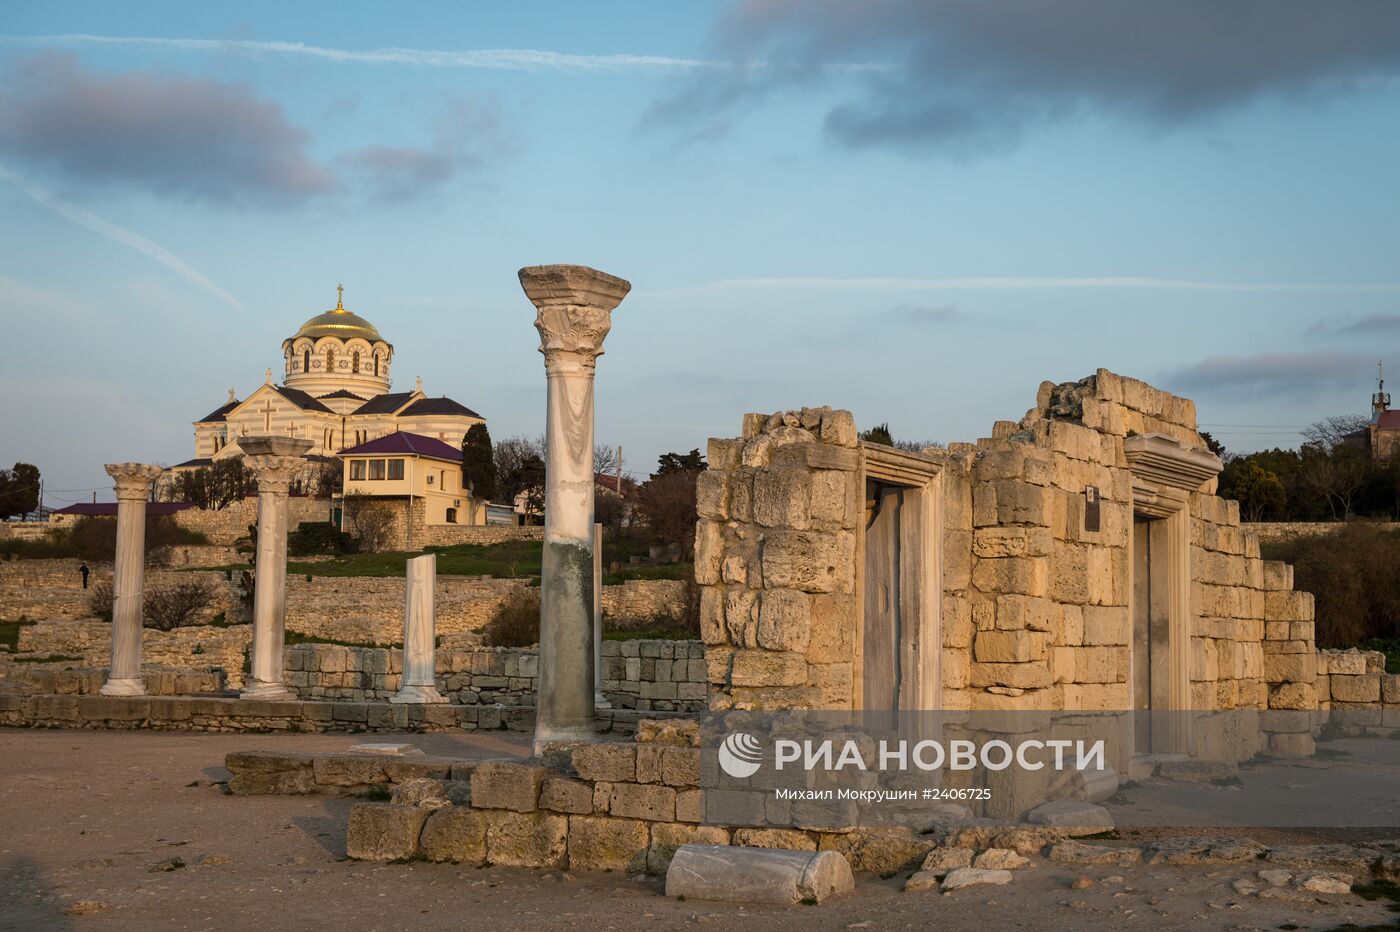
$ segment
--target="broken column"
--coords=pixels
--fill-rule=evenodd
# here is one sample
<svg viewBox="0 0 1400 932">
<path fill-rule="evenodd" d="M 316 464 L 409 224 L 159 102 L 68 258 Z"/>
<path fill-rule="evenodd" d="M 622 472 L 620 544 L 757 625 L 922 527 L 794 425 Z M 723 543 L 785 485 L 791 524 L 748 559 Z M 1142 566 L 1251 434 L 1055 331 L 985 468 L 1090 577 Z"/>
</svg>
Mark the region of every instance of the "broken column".
<svg viewBox="0 0 1400 932">
<path fill-rule="evenodd" d="M 114 481 L 117 500 L 117 531 L 114 561 L 111 664 L 108 679 L 101 688 L 101 694 L 112 696 L 139 696 L 145 694 L 141 671 L 143 622 L 146 502 L 150 496 L 152 482 L 164 472 L 160 466 L 135 463 L 107 464 L 104 468 Z"/>
<path fill-rule="evenodd" d="M 407 560 L 402 675 L 400 690 L 388 700 L 393 703 L 443 703 L 448 700 L 437 691 L 435 683 L 435 629 L 434 598 L 436 554 L 431 553 Z"/>
<path fill-rule="evenodd" d="M 535 739 L 536 750 L 549 742 L 592 740 L 594 715 L 593 558 L 594 488 L 594 369 L 610 326 L 610 314 L 631 288 L 625 280 L 583 266 L 548 265 L 523 268 L 519 273 L 522 288 L 537 309 L 536 327 L 540 334 L 547 376 L 546 479 L 545 531 L 541 588 L 540 666 Z"/>
<path fill-rule="evenodd" d="M 603 691 L 602 657 L 602 577 L 603 529 L 601 524 L 595 523 L 593 529 L 593 588 L 594 596 L 593 619 L 594 671 L 595 692 L 594 699 L 595 709 L 612 708 Z"/>
<path fill-rule="evenodd" d="M 313 445 L 311 440 L 269 436 L 241 438 L 238 442 L 244 454 L 244 464 L 252 469 L 257 479 L 259 496 L 256 547 L 251 673 L 239 697 L 246 699 L 296 699 L 295 693 L 284 685 L 284 642 L 288 517 L 288 498 L 291 481 L 304 463 L 304 455 Z"/>
</svg>

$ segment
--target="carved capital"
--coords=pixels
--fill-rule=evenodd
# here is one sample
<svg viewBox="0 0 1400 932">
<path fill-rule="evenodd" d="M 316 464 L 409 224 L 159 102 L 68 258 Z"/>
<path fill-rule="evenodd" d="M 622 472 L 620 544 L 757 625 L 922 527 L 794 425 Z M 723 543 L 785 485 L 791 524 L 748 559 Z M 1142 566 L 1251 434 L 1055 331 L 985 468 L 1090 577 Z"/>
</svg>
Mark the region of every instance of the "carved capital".
<svg viewBox="0 0 1400 932">
<path fill-rule="evenodd" d="M 245 465 L 253 471 L 256 476 L 260 493 L 287 494 L 292 481 L 304 465 L 304 459 L 299 456 L 284 456 L 271 454 L 245 456 L 243 460 Z"/>
<path fill-rule="evenodd" d="M 149 498 L 152 483 L 163 474 L 164 469 L 157 465 L 134 463 L 105 464 L 104 469 L 114 481 L 116 495 L 119 501 L 143 501 Z"/>
<path fill-rule="evenodd" d="M 519 276 L 523 290 L 538 310 L 535 325 L 541 336 L 540 350 L 545 356 L 547 369 L 570 361 L 588 368 L 593 368 L 597 357 L 603 353 L 602 345 L 610 329 L 610 314 L 630 290 L 630 282 L 588 267 L 571 265 L 545 265 L 520 269 Z"/>
</svg>

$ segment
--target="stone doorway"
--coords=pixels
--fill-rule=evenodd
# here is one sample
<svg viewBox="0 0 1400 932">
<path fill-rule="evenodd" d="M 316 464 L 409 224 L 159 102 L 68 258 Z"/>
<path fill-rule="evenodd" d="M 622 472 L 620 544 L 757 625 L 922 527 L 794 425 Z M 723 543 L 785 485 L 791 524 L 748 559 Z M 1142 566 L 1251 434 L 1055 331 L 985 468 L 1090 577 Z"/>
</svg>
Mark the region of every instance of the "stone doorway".
<svg viewBox="0 0 1400 932">
<path fill-rule="evenodd" d="M 1169 750 L 1170 724 L 1164 721 L 1161 728 L 1154 729 L 1155 719 L 1161 719 L 1161 711 L 1171 709 L 1171 660 L 1172 638 L 1169 597 L 1167 519 L 1140 516 L 1135 516 L 1133 530 L 1133 558 L 1131 691 L 1134 714 L 1134 746 L 1138 753 L 1161 753 Z"/>
<path fill-rule="evenodd" d="M 935 710 L 942 706 L 940 674 L 942 578 L 941 464 L 931 458 L 869 443 L 863 444 L 865 505 L 862 555 L 858 562 L 861 618 L 857 631 L 853 705 L 868 711 Z"/>
</svg>

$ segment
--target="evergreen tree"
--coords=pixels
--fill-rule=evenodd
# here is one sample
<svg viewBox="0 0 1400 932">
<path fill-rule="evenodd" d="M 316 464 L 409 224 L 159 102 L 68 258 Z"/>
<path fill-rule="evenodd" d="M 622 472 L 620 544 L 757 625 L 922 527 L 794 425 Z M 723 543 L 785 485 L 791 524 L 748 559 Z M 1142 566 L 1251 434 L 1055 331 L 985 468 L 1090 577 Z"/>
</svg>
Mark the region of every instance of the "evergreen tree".
<svg viewBox="0 0 1400 932">
<path fill-rule="evenodd" d="M 463 482 L 474 498 L 493 501 L 497 498 L 497 474 L 492 444 L 486 424 L 477 424 L 470 427 L 463 440 L 461 450 L 463 457 L 462 465 Z"/>
</svg>

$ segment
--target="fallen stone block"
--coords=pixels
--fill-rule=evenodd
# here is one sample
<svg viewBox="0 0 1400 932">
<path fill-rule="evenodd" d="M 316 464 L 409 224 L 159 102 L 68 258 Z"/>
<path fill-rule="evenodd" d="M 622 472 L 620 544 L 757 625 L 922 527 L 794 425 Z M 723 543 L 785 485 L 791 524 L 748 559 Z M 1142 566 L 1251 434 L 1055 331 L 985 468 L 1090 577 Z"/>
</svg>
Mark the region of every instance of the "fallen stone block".
<svg viewBox="0 0 1400 932">
<path fill-rule="evenodd" d="M 367 743 L 353 746 L 349 749 L 349 753 L 364 753 L 391 756 L 423 756 L 424 752 L 411 744 L 401 743 Z"/>
<path fill-rule="evenodd" d="M 1096 834 L 1114 829 L 1113 820 L 1107 810 L 1100 806 L 1076 800 L 1056 800 L 1033 809 L 1026 818 L 1029 822 L 1055 828 L 1072 837 Z"/>
<path fill-rule="evenodd" d="M 832 851 L 811 853 L 785 850 L 707 845 L 682 845 L 673 856 L 666 877 L 666 895 L 672 897 L 786 905 L 802 902 L 821 902 L 833 896 L 854 890 L 854 880 L 849 863 L 842 855 Z"/>
<path fill-rule="evenodd" d="M 1351 892 L 1352 881 L 1350 877 L 1344 875 L 1331 873 L 1316 873 L 1301 877 L 1296 882 L 1297 887 L 1306 892 L 1329 894 L 1347 894 Z"/>
<path fill-rule="evenodd" d="M 1104 845 L 1092 845 L 1070 840 L 1066 840 L 1057 844 L 1051 849 L 1049 857 L 1052 862 L 1064 864 L 1130 866 L 1140 863 L 1142 859 L 1142 851 L 1135 847 L 1119 847 Z"/>
<path fill-rule="evenodd" d="M 952 848 L 939 848 L 929 852 L 921 867 L 920 873 L 936 874 L 941 877 L 951 870 L 971 866 L 975 853 L 971 848 L 954 847 Z"/>
<path fill-rule="evenodd" d="M 947 871 L 939 871 L 923 870 L 914 873 L 906 881 L 903 889 L 907 892 L 913 892 L 937 888 Z"/>
<path fill-rule="evenodd" d="M 417 853 L 420 834 L 428 815 L 428 810 L 413 806 L 406 806 L 383 803 L 358 803 L 352 806 L 347 834 L 347 855 L 355 860 L 388 861 L 406 859 Z"/>
<path fill-rule="evenodd" d="M 942 891 L 946 893 L 959 889 L 976 885 L 1001 885 L 1008 884 L 1012 878 L 1010 870 L 996 869 L 984 869 L 972 867 L 954 869 L 944 877 L 941 886 Z"/>
<path fill-rule="evenodd" d="M 1288 868 L 1295 871 L 1320 870 L 1345 874 L 1354 878 L 1370 875 L 1373 862 L 1378 858 L 1371 852 L 1363 853 L 1353 846 L 1341 844 L 1325 844 L 1321 845 L 1292 845 L 1276 846 L 1270 849 L 1266 856 L 1267 863 L 1276 868 Z"/>
<path fill-rule="evenodd" d="M 1263 856 L 1267 849 L 1247 838 L 1228 841 L 1223 841 L 1215 838 L 1189 836 L 1161 840 L 1148 846 L 1144 853 L 1144 862 L 1150 864 L 1198 865 L 1239 863 L 1257 860 Z"/>
<path fill-rule="evenodd" d="M 1016 870 L 1029 866 L 1031 862 L 1027 859 L 1012 849 L 998 848 L 993 848 L 982 852 L 975 857 L 971 866 L 978 869 L 999 870 Z"/>
<path fill-rule="evenodd" d="M 1158 765 L 1154 774 L 1159 778 L 1184 782 L 1207 783 L 1238 778 L 1238 767 L 1230 762 L 1195 759 L 1162 761 Z"/>
</svg>

